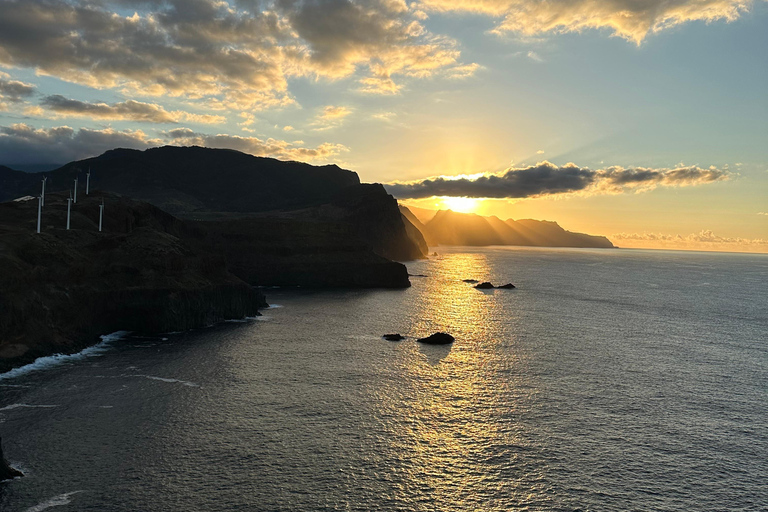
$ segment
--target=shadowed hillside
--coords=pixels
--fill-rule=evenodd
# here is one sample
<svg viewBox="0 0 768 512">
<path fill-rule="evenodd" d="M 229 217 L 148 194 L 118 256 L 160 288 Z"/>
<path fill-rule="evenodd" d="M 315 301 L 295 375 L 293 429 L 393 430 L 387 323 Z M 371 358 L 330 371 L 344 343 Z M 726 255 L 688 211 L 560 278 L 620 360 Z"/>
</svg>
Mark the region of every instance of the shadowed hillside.
<svg viewBox="0 0 768 512">
<path fill-rule="evenodd" d="M 81 195 L 85 187 L 86 172 L 90 170 L 91 190 L 97 188 L 150 203 L 181 218 L 203 220 L 235 219 L 255 213 L 303 222 L 319 220 L 345 226 L 352 243 L 366 244 L 379 255 L 394 260 L 410 260 L 425 256 L 426 244 L 420 235 L 400 213 L 395 200 L 379 185 L 361 185 L 357 174 L 334 165 L 316 166 L 298 162 L 288 162 L 253 156 L 233 150 L 167 146 L 145 150 L 115 149 L 96 157 L 69 163 L 54 171 L 32 174 L 0 167 L 0 202 L 27 195 L 37 196 L 40 192 L 42 178 L 47 177 L 46 191 L 67 192 L 73 187 L 75 178 L 79 179 L 78 188 Z M 270 225 L 265 222 L 260 225 L 264 235 L 269 235 Z"/>
</svg>

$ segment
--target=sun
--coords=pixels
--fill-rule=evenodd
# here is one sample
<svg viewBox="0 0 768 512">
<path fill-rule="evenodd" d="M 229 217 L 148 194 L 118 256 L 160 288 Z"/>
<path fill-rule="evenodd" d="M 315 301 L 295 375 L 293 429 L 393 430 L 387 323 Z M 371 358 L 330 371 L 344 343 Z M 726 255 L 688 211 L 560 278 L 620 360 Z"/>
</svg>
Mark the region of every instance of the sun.
<svg viewBox="0 0 768 512">
<path fill-rule="evenodd" d="M 449 209 L 455 212 L 464 213 L 472 213 L 476 211 L 481 201 L 481 199 L 466 197 L 446 197 L 440 197 L 440 201 L 445 209 Z"/>
</svg>

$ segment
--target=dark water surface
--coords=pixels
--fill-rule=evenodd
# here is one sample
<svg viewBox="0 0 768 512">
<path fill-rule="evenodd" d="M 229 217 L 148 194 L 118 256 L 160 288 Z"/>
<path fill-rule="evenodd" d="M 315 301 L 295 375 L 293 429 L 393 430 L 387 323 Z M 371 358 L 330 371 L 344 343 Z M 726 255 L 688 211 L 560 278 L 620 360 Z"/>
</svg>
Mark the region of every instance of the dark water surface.
<svg viewBox="0 0 768 512">
<path fill-rule="evenodd" d="M 307 291 L 267 290 L 268 300 L 283 306 L 264 311 L 262 319 L 154 338 L 112 340 L 82 356 L 39 363 L 36 370 L 0 375 L 0 428 L 8 458 L 28 476 L 0 485 L 0 508 L 3 512 L 283 510 L 471 510 L 696 511 L 768 509 L 768 256 L 641 251 L 439 248 L 440 257 L 409 264 L 414 287 L 400 291 Z M 379 337 L 389 332 L 420 336 L 446 330 L 458 338 L 452 346 L 421 346 L 414 341 L 386 342 Z M 516 283 L 517 290 L 478 291 L 460 280 L 467 278 Z"/>
</svg>

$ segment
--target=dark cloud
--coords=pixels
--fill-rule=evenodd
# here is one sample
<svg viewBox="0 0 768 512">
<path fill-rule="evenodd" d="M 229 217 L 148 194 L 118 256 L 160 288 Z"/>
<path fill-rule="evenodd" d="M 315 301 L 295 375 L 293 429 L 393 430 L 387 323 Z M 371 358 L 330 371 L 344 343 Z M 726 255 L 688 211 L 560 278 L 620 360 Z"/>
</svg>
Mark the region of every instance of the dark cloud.
<svg viewBox="0 0 768 512">
<path fill-rule="evenodd" d="M 384 79 L 393 74 L 424 76 L 457 65 L 458 53 L 447 39 L 436 42 L 424 36 L 425 30 L 411 15 L 405 4 L 394 0 L 319 0 L 303 2 L 255 2 L 208 0 L 133 1 L 127 0 L 0 0 L 0 65 L 34 68 L 46 74 L 97 88 L 121 87 L 145 95 L 173 94 L 193 97 L 238 95 L 237 102 L 240 106 L 250 98 L 251 105 L 283 103 L 289 77 L 311 75 L 338 78 L 354 73 L 362 66 L 368 66 L 370 78 Z M 136 13 L 129 16 L 118 14 L 132 11 Z"/>
<path fill-rule="evenodd" d="M 587 193 L 619 193 L 629 189 L 638 190 L 652 189 L 658 186 L 689 186 L 729 179 L 729 172 L 713 168 L 705 169 L 694 166 L 669 169 L 625 168 L 616 166 L 597 170 L 579 167 L 571 163 L 564 166 L 558 166 L 546 161 L 533 166 L 508 170 L 504 173 L 483 176 L 473 179 L 448 179 L 440 177 L 407 183 L 394 183 L 385 185 L 388 191 L 397 198 L 412 199 L 440 196 L 488 198 L 522 198 L 582 192 Z"/>
<path fill-rule="evenodd" d="M 160 123 L 171 123 L 176 122 L 176 118 L 159 105 L 139 102 L 130 100 L 112 105 L 104 103 L 91 103 L 66 98 L 60 95 L 54 95 L 43 98 L 41 105 L 54 112 L 63 114 L 88 116 L 96 119 L 127 120 Z"/>
<path fill-rule="evenodd" d="M 221 116 L 195 114 L 179 111 L 168 112 L 161 105 L 130 100 L 113 104 L 85 102 L 64 97 L 60 95 L 45 96 L 40 105 L 51 111 L 64 116 L 89 117 L 94 119 L 123 120 L 157 123 L 174 123 L 184 120 L 194 121 L 204 123 L 223 123 L 226 119 Z"/>
<path fill-rule="evenodd" d="M 242 137 L 224 134 L 210 135 L 195 132 L 188 128 L 180 128 L 161 133 L 161 137 L 152 138 L 140 130 L 133 131 L 129 130 L 118 131 L 110 128 L 101 130 L 75 129 L 65 126 L 46 129 L 37 129 L 25 124 L 17 124 L 0 128 L 0 164 L 29 164 L 43 162 L 66 162 L 98 155 L 116 147 L 139 149 L 169 144 L 183 146 L 193 145 L 220 148 L 234 149 L 258 156 L 268 156 L 282 159 L 306 161 L 331 161 L 339 154 L 348 150 L 343 144 L 323 143 L 314 148 L 301 147 L 295 143 L 270 138 L 265 140 L 254 137 Z"/>
<path fill-rule="evenodd" d="M 35 129 L 25 124 L 16 124 L 8 127 L 0 127 L 0 154 L 5 163 L 17 163 L 21 164 L 45 162 L 65 162 L 97 155 L 109 149 L 119 147 L 141 149 L 157 144 L 161 141 L 149 139 L 142 131 L 117 131 L 112 129 L 92 130 L 83 128 L 78 130 L 65 126 L 46 129 Z"/>
<path fill-rule="evenodd" d="M 5 100 L 15 103 L 23 101 L 23 99 L 31 96 L 35 93 L 36 89 L 34 85 L 11 79 L 11 77 L 5 73 L 0 72 L 0 100 Z"/>
</svg>

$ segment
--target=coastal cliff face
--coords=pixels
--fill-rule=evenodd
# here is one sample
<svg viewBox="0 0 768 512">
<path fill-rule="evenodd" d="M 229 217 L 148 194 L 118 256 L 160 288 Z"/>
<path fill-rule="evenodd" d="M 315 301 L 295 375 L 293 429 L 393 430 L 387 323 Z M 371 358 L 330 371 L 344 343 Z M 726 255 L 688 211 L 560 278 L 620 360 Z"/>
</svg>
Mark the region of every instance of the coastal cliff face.
<svg viewBox="0 0 768 512">
<path fill-rule="evenodd" d="M 94 195 L 80 198 L 73 211 L 70 230 L 66 230 L 66 203 L 63 196 L 51 194 L 46 199 L 42 234 L 35 233 L 37 201 L 0 203 L 0 315 L 0 371 L 58 352 L 71 353 L 95 343 L 100 335 L 118 330 L 145 332 L 165 332 L 200 327 L 226 319 L 257 315 L 259 307 L 266 307 L 265 296 L 227 270 L 224 258 L 219 254 L 203 251 L 189 242 L 194 232 L 182 222 L 151 205 L 108 195 L 103 233 L 98 232 L 98 200 Z"/>
<path fill-rule="evenodd" d="M 368 245 L 350 234 L 348 225 L 315 218 L 296 218 L 284 219 L 267 217 L 232 219 L 195 223 L 204 236 L 197 242 L 220 252 L 226 260 L 227 268 L 234 274 L 250 284 L 268 286 L 333 287 L 366 288 L 404 288 L 410 286 L 407 269 L 403 264 L 391 261 L 373 252 Z"/>
</svg>

